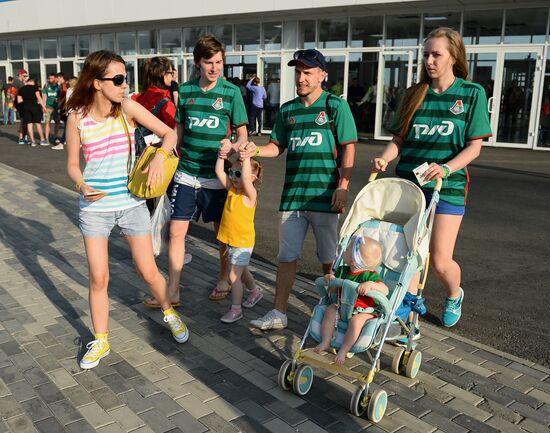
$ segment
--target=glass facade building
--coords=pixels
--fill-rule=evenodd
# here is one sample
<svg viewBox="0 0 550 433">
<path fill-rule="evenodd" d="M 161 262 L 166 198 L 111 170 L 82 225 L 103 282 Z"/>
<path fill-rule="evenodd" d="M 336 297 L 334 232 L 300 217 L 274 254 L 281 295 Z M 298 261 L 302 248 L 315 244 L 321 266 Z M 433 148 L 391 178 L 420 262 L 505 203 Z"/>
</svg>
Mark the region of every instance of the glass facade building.
<svg viewBox="0 0 550 433">
<path fill-rule="evenodd" d="M 168 21 L 131 22 L 118 25 L 101 23 L 97 25 L 6 33 L 0 30 L 0 81 L 24 68 L 44 84 L 49 73 L 60 71 L 67 76 L 78 75 L 87 54 L 99 49 L 111 49 L 122 55 L 126 61 L 131 92 L 139 91 L 143 68 L 147 58 L 157 55 L 169 56 L 177 67 L 180 81 L 193 78 L 195 71 L 192 52 L 195 43 L 201 36 L 212 33 L 226 46 L 225 76 L 244 80 L 257 73 L 266 89 L 278 87 L 279 103 L 294 97 L 293 70 L 285 65 L 297 48 L 317 48 L 325 54 L 328 64 L 327 84 L 332 91 L 350 102 L 359 131 L 366 136 L 378 139 L 389 139 L 387 127 L 406 88 L 417 81 L 422 57 L 422 41 L 429 32 L 440 26 L 448 26 L 460 31 L 466 44 L 471 80 L 482 85 L 486 90 L 494 135 L 486 145 L 529 148 L 540 150 L 550 149 L 550 8 L 547 1 L 496 4 L 481 0 L 470 7 L 458 4 L 440 11 L 434 3 L 420 1 L 401 4 L 378 2 L 350 2 L 349 6 L 292 11 L 272 11 L 262 14 L 260 1 L 258 12 L 250 19 L 246 13 L 195 18 L 178 18 Z M 265 110 L 264 128 L 269 129 L 273 120 L 273 111 Z"/>
</svg>

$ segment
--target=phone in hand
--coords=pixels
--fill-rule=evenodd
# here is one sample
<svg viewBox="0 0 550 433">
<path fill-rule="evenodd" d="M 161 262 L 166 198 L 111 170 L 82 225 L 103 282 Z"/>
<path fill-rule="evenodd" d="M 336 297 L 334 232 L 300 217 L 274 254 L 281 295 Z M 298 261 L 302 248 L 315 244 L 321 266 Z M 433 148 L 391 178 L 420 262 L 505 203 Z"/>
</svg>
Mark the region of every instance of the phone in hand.
<svg viewBox="0 0 550 433">
<path fill-rule="evenodd" d="M 99 190 L 95 190 L 85 194 L 86 197 L 92 197 L 100 195 L 104 195 L 108 194 L 104 191 Z"/>
</svg>

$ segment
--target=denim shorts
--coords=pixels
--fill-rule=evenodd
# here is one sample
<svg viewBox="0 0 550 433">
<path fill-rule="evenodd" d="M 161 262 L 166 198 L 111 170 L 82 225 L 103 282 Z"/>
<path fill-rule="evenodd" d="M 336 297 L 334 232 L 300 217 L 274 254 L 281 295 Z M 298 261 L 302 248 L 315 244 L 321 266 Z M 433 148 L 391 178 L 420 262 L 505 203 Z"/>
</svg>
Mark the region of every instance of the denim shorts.
<svg viewBox="0 0 550 433">
<path fill-rule="evenodd" d="M 437 205 L 436 210 L 436 214 L 458 215 L 461 216 L 465 214 L 465 206 L 461 205 L 454 205 L 440 199 Z M 423 190 L 423 192 L 426 198 L 426 204 L 428 205 L 432 197 L 432 194 Z"/>
<path fill-rule="evenodd" d="M 197 221 L 201 215 L 205 223 L 211 222 L 220 223 L 227 194 L 226 188 L 220 189 L 196 188 L 182 184 L 174 183 L 171 195 L 171 207 L 172 209 L 171 220 L 188 221 L 194 220 Z"/>
<path fill-rule="evenodd" d="M 230 264 L 243 267 L 249 265 L 253 248 L 243 248 L 228 246 L 228 260 Z"/>
<path fill-rule="evenodd" d="M 79 227 L 81 232 L 84 237 L 95 237 L 108 238 L 113 228 L 117 225 L 120 229 L 122 234 L 126 236 L 138 236 L 151 235 L 150 214 L 144 201 L 141 205 L 118 211 L 101 212 L 91 211 L 79 211 Z"/>
<path fill-rule="evenodd" d="M 279 213 L 279 247 L 278 260 L 282 262 L 292 262 L 297 260 L 301 254 L 305 237 L 309 226 L 311 225 L 316 242 L 316 251 L 317 257 L 320 263 L 325 264 L 331 263 L 335 260 L 338 240 L 338 220 L 339 214 L 309 211 L 284 211 Z"/>
</svg>

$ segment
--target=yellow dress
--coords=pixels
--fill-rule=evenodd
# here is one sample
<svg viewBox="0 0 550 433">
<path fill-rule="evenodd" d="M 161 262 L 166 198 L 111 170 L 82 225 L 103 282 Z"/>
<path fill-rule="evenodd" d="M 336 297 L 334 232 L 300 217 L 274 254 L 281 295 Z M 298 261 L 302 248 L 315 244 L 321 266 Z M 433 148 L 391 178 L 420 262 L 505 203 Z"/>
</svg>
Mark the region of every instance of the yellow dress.
<svg viewBox="0 0 550 433">
<path fill-rule="evenodd" d="M 228 193 L 225 203 L 222 217 L 217 237 L 219 241 L 227 244 L 233 247 L 244 248 L 253 248 L 255 241 L 254 216 L 256 208 L 256 204 L 252 208 L 245 206 L 243 200 L 244 194 L 237 194 L 235 189 L 231 188 Z"/>
</svg>

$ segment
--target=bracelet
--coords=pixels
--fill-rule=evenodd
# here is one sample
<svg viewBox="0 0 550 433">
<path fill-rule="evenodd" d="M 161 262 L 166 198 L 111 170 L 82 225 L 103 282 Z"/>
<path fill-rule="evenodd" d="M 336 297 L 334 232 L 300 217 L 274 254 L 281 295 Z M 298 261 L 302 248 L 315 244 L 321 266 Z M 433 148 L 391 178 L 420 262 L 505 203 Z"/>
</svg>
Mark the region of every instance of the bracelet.
<svg viewBox="0 0 550 433">
<path fill-rule="evenodd" d="M 450 167 L 446 164 L 442 164 L 442 167 L 445 173 L 444 176 L 444 178 L 448 178 L 450 175 L 452 171 Z"/>
<path fill-rule="evenodd" d="M 77 191 L 80 192 L 80 187 L 81 189 L 82 184 L 84 184 L 84 181 L 80 181 L 76 183 L 75 186 Z"/>
<path fill-rule="evenodd" d="M 169 155 L 168 154 L 162 147 L 159 147 L 156 152 L 159 153 L 161 153 L 164 157 L 164 159 L 168 158 Z"/>
<path fill-rule="evenodd" d="M 261 147 L 257 146 L 255 152 L 255 156 L 259 156 L 260 152 L 260 148 Z"/>
</svg>

